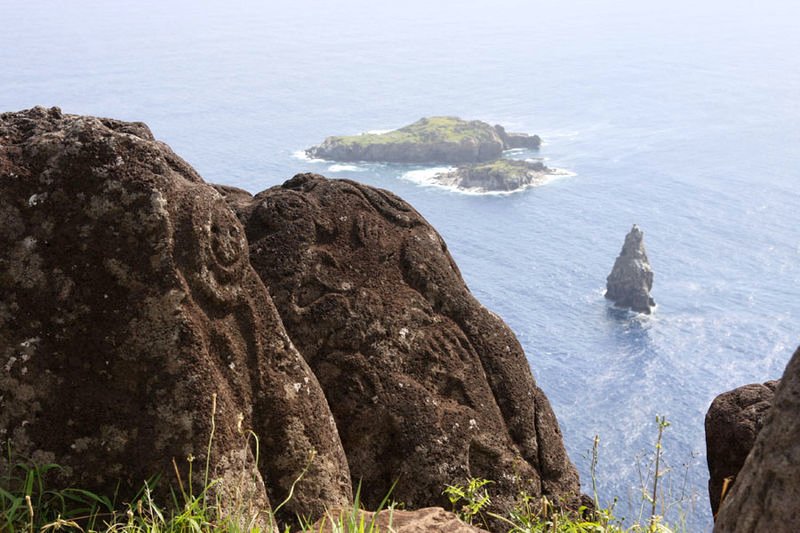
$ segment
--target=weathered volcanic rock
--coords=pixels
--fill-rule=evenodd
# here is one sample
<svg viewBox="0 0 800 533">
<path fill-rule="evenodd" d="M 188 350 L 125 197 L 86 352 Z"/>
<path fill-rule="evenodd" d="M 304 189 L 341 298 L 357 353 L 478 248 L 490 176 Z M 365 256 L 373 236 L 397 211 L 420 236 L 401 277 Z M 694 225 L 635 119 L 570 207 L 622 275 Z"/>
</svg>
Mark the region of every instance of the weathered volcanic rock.
<svg viewBox="0 0 800 533">
<path fill-rule="evenodd" d="M 454 117 L 426 117 L 399 129 L 384 133 L 366 133 L 359 135 L 328 137 L 319 145 L 310 148 L 305 152 L 311 157 L 344 162 L 367 161 L 406 163 L 461 164 L 489 161 L 499 158 L 504 150 L 517 147 L 538 148 L 541 143 L 540 137 L 517 133 L 508 133 L 500 126 L 493 127 L 482 121 L 467 121 Z"/>
<path fill-rule="evenodd" d="M 647 257 L 643 241 L 643 233 L 635 224 L 627 235 L 622 249 L 607 280 L 606 298 L 610 299 L 619 307 L 628 308 L 641 313 L 650 314 L 655 303 L 650 294 L 653 282 L 653 272 Z"/>
<path fill-rule="evenodd" d="M 480 163 L 460 166 L 456 169 L 438 174 L 433 179 L 442 186 L 455 187 L 464 190 L 483 192 L 512 192 L 543 184 L 551 177 L 561 172 L 548 168 L 540 161 L 534 161 L 499 159 L 488 163 Z"/>
<path fill-rule="evenodd" d="M 800 513 L 797 508 L 800 503 L 800 349 L 797 349 L 790 361 L 775 391 L 771 409 L 767 410 L 766 418 L 753 446 L 738 475 L 731 491 L 721 503 L 714 530 L 719 533 L 791 532 L 800 531 Z"/>
<path fill-rule="evenodd" d="M 384 510 L 378 513 L 359 511 L 355 514 L 356 520 L 375 525 L 378 531 L 391 531 L 397 533 L 486 533 L 486 530 L 464 523 L 453 513 L 438 507 L 431 507 L 412 511 L 398 510 Z M 352 509 L 329 510 L 324 517 L 311 527 L 311 531 L 322 533 L 336 533 L 339 531 L 331 524 L 337 524 L 351 515 Z"/>
<path fill-rule="evenodd" d="M 63 465 L 60 482 L 111 496 L 119 480 L 121 502 L 153 475 L 162 474 L 161 495 L 174 478 L 171 460 L 175 459 L 186 479 L 188 454 L 196 457 L 195 473 L 204 471 L 211 428 L 212 398 L 216 394 L 216 423 L 210 460 L 211 476 L 221 479 L 225 503 L 266 510 L 268 498 L 281 502 L 314 449 L 318 455 L 287 510 L 320 515 L 326 505 L 346 505 L 352 496 L 348 468 L 327 403 L 318 382 L 289 340 L 263 283 L 250 265 L 244 230 L 221 196 L 142 124 L 62 114 L 57 108 L 37 109 L 0 115 L 0 359 L 0 435 L 18 457 Z M 260 435 L 262 465 L 257 469 L 238 422 Z M 2 453 L 0 470 L 9 467 Z"/>
<path fill-rule="evenodd" d="M 772 404 L 775 389 L 779 381 L 770 381 L 763 384 L 752 384 L 743 386 L 717 396 L 710 406 L 705 419 L 705 428 L 707 452 L 707 459 L 710 477 L 709 482 L 709 495 L 713 514 L 717 514 L 724 481 L 727 477 L 734 481 L 753 445 L 763 425 L 766 414 Z"/>
<path fill-rule="evenodd" d="M 531 149 L 538 149 L 541 145 L 541 138 L 537 135 L 531 135 L 523 133 L 517 133 L 507 132 L 503 126 L 499 125 L 495 125 L 494 128 L 500 137 L 504 144 L 504 150 L 520 148 Z"/>
<path fill-rule="evenodd" d="M 354 481 L 362 480 L 362 496 L 368 506 L 375 506 L 397 480 L 392 496 L 410 508 L 448 504 L 441 492 L 446 484 L 463 483 L 470 477 L 490 478 L 495 509 L 508 509 L 520 489 L 570 503 L 579 497 L 578 474 L 566 455 L 557 421 L 544 393 L 537 387 L 520 344 L 501 319 L 478 303 L 468 290 L 441 237 L 412 207 L 391 193 L 348 181 L 329 180 L 317 175 L 303 174 L 257 195 L 248 210 L 234 198 L 250 242 L 251 262 L 267 284 L 292 340 L 318 377 L 333 411 Z"/>
</svg>

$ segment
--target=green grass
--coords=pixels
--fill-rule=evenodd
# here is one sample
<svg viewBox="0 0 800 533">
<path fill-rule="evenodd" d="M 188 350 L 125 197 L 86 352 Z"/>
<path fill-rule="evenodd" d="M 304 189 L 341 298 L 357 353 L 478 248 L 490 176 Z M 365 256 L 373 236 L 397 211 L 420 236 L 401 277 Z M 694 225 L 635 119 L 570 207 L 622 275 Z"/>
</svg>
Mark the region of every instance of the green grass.
<svg viewBox="0 0 800 533">
<path fill-rule="evenodd" d="M 104 496 L 77 488 L 52 488 L 47 485 L 61 468 L 54 464 L 39 465 L 16 461 L 0 479 L 0 532 L 47 533 L 61 531 L 108 533 L 256 533 L 278 530 L 275 515 L 293 496 L 295 486 L 305 475 L 314 459 L 313 453 L 307 465 L 294 482 L 286 499 L 268 512 L 252 509 L 243 502 L 220 501 L 215 488 L 218 481 L 210 478 L 208 461 L 201 475 L 206 487 L 197 495 L 192 492 L 192 457 L 187 480 L 181 480 L 175 464 L 178 491 L 173 491 L 171 505 L 161 506 L 153 498 L 154 480 L 148 481 L 130 502 L 118 502 L 116 495 Z M 657 417 L 658 432 L 652 456 L 641 479 L 641 512 L 632 525 L 614 515 L 614 506 L 601 508 L 595 487 L 598 458 L 599 438 L 595 437 L 591 458 L 591 471 L 595 505 L 574 510 L 560 509 L 545 497 L 534 497 L 524 493 L 519 494 L 514 508 L 502 515 L 490 511 L 492 481 L 474 478 L 443 488 L 453 510 L 464 522 L 486 528 L 490 525 L 511 533 L 675 533 L 687 531 L 681 524 L 669 526 L 664 523 L 664 514 L 682 501 L 672 501 L 670 493 L 664 490 L 670 471 L 663 458 L 663 438 L 669 424 L 663 417 Z M 324 528 L 335 533 L 381 533 L 376 521 L 377 512 L 388 510 L 390 524 L 396 504 L 389 502 L 391 488 L 372 517 L 361 512 L 360 483 L 350 508 L 328 511 L 318 524 L 298 516 L 295 529 L 283 524 L 282 533 L 293 531 L 320 532 Z"/>
<path fill-rule="evenodd" d="M 497 138 L 493 127 L 481 121 L 465 121 L 455 117 L 440 116 L 423 118 L 409 125 L 390 132 L 379 134 L 368 133 L 350 136 L 336 136 L 327 138 L 324 142 L 344 145 L 361 146 L 376 144 L 398 144 L 402 143 L 415 144 L 423 144 L 444 142 L 457 143 L 469 139 L 474 139 L 478 141 L 490 141 Z"/>
<path fill-rule="evenodd" d="M 615 515 L 616 498 L 610 507 L 601 507 L 596 488 L 596 470 L 599 458 L 599 437 L 595 436 L 591 457 L 591 478 L 594 501 L 593 508 L 583 506 L 576 510 L 565 510 L 555 505 L 546 497 L 533 497 L 524 493 L 518 495 L 516 506 L 503 516 L 490 511 L 491 495 L 487 488 L 491 482 L 483 479 L 468 479 L 465 484 L 449 485 L 444 492 L 449 498 L 455 512 L 466 523 L 485 525 L 491 522 L 504 525 L 506 533 L 684 533 L 688 531 L 684 523 L 685 519 L 687 500 L 681 496 L 674 498 L 672 492 L 663 488 L 672 470 L 665 466 L 663 451 L 664 432 L 670 425 L 665 417 L 656 417 L 657 433 L 651 461 L 646 468 L 647 473 L 640 473 L 642 511 L 632 524 L 626 524 L 626 519 Z M 664 517 L 669 510 L 678 511 L 679 523 L 667 524 Z"/>
<path fill-rule="evenodd" d="M 49 485 L 61 467 L 54 464 L 39 464 L 14 460 L 10 444 L 8 448 L 8 468 L 0 478 L 0 532 L 46 533 L 60 531 L 76 531 L 86 533 L 197 533 L 213 532 L 234 533 L 256 533 L 279 530 L 276 514 L 292 499 L 296 486 L 307 473 L 316 454 L 312 453 L 305 467 L 292 484 L 286 499 L 270 510 L 254 509 L 245 501 L 222 501 L 216 488 L 220 481 L 210 478 L 210 453 L 215 433 L 216 395 L 212 395 L 211 429 L 206 452 L 207 456 L 202 474 L 203 488 L 197 495 L 193 491 L 193 456 L 186 457 L 189 464 L 187 480 L 181 479 L 177 463 L 173 460 L 177 491 L 172 489 L 172 504 L 161 505 L 152 497 L 157 479 L 150 479 L 130 502 L 119 502 L 116 495 L 104 496 L 78 488 L 53 488 Z M 360 488 L 359 484 L 352 507 L 342 512 L 326 514 L 319 528 L 302 517 L 297 517 L 298 531 L 321 531 L 326 524 L 334 533 L 380 533 L 375 517 L 368 519 L 360 510 Z M 250 448 L 250 438 L 254 441 L 256 465 L 258 461 L 258 438 L 251 430 L 241 430 L 247 437 L 244 445 Z M 390 490 L 375 513 L 380 512 L 389 502 Z M 388 506 L 390 524 L 394 504 Z M 283 533 L 290 533 L 291 527 L 284 524 Z"/>
</svg>

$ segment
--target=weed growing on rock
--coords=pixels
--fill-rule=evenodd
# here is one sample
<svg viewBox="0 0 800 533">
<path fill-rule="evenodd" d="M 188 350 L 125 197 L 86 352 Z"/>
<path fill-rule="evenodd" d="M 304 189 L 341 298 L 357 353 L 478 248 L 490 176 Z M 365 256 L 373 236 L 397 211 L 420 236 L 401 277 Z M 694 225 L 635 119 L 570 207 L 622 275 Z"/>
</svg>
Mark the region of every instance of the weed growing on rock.
<svg viewBox="0 0 800 533">
<path fill-rule="evenodd" d="M 62 468 L 54 464 L 12 463 L 9 450 L 9 465 L 0 481 L 0 531 L 35 533 L 70 531 L 105 533 L 192 533 L 219 532 L 232 533 L 291 532 L 290 525 L 279 529 L 275 514 L 293 498 L 295 487 L 307 473 L 314 459 L 314 454 L 292 485 L 286 498 L 271 511 L 251 508 L 242 494 L 228 492 L 224 502 L 219 481 L 211 477 L 208 458 L 201 474 L 205 487 L 196 495 L 192 488 L 194 457 L 187 457 L 189 464 L 187 479 L 181 479 L 177 463 L 173 460 L 178 489 L 169 508 L 159 506 L 152 495 L 156 480 L 148 480 L 130 503 L 119 503 L 116 494 L 108 497 L 77 488 L 51 489 L 47 482 Z M 595 437 L 591 457 L 591 468 L 594 509 L 564 510 L 546 498 L 520 493 L 515 508 L 503 515 L 491 512 L 491 480 L 471 478 L 463 484 L 448 485 L 443 492 L 449 499 L 453 510 L 463 522 L 510 533 L 675 533 L 685 531 L 685 527 L 671 527 L 665 523 L 664 516 L 676 502 L 672 497 L 669 467 L 664 459 L 663 442 L 669 423 L 664 417 L 657 417 L 657 435 L 651 461 L 640 468 L 642 501 L 636 522 L 631 526 L 615 514 L 616 499 L 610 507 L 602 508 L 597 494 L 596 471 L 599 460 L 599 437 Z M 330 510 L 317 522 L 298 517 L 299 531 L 319 533 L 380 533 L 377 514 L 385 509 L 389 514 L 388 531 L 392 530 L 392 517 L 396 504 L 390 501 L 391 488 L 373 514 L 361 510 L 361 486 L 359 482 L 352 507 Z M 247 448 L 253 447 L 258 461 L 258 438 L 251 432 L 243 430 Z M 211 449 L 214 425 L 212 412 L 212 430 L 207 451 Z"/>
<path fill-rule="evenodd" d="M 463 521 L 469 524 L 473 524 L 476 519 L 480 519 L 482 525 L 486 526 L 486 519 L 484 515 L 484 508 L 491 504 L 491 500 L 486 488 L 483 487 L 493 482 L 485 479 L 471 478 L 463 485 L 458 484 L 452 485 L 448 485 L 443 492 L 448 498 L 453 508 L 453 512 Z"/>
</svg>

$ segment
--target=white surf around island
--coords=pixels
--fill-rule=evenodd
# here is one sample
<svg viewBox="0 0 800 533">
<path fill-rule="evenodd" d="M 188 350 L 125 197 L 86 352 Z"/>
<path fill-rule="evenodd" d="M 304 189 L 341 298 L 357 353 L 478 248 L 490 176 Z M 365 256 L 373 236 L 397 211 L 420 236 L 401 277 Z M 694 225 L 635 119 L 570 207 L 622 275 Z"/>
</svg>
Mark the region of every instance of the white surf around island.
<svg viewBox="0 0 800 533">
<path fill-rule="evenodd" d="M 328 167 L 328 171 L 336 173 L 343 172 L 361 172 L 369 170 L 368 167 L 351 164 L 332 164 Z"/>
<path fill-rule="evenodd" d="M 293 158 L 302 161 L 315 164 L 327 165 L 327 169 L 321 172 L 326 173 L 360 172 L 382 169 L 387 166 L 385 163 L 367 162 L 341 163 L 309 156 L 305 150 L 297 150 L 291 153 Z"/>
<path fill-rule="evenodd" d="M 457 169 L 457 166 L 433 166 L 435 167 L 414 168 L 401 173 L 396 177 L 423 187 L 430 187 L 465 195 L 482 196 L 507 196 L 545 185 L 561 178 L 576 176 L 576 173 L 565 169 L 550 167 L 548 172 L 543 174 L 536 180 L 519 188 L 507 191 L 497 191 L 489 190 L 479 187 L 468 188 L 462 187 L 447 179 L 443 179 L 442 176 Z M 343 163 L 310 157 L 304 150 L 297 150 L 292 153 L 293 158 L 310 163 L 328 165 L 321 173 L 333 173 L 339 177 L 346 178 L 348 173 L 357 173 L 386 168 L 387 163 L 367 162 Z M 528 149 L 513 149 L 505 152 L 506 155 L 518 157 L 530 153 Z M 524 158 L 527 162 L 543 161 L 543 158 Z"/>
<path fill-rule="evenodd" d="M 328 161 L 322 159 L 310 157 L 305 150 L 297 150 L 292 153 L 292 158 L 312 163 L 328 163 Z"/>
<path fill-rule="evenodd" d="M 550 172 L 543 174 L 540 179 L 519 188 L 507 191 L 491 191 L 480 187 L 470 188 L 464 188 L 446 180 L 441 179 L 442 175 L 454 171 L 458 167 L 446 166 L 441 166 L 410 170 L 400 175 L 400 179 L 412 182 L 420 186 L 437 188 L 461 194 L 479 196 L 507 196 L 545 185 L 559 179 L 576 175 L 576 173 L 561 168 L 550 168 Z"/>
</svg>

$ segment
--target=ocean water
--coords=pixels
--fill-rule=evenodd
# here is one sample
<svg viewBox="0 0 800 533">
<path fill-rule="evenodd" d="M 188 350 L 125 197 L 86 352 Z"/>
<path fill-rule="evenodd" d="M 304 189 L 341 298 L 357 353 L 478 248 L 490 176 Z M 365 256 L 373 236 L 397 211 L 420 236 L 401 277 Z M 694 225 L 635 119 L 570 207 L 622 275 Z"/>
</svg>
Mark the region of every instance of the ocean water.
<svg viewBox="0 0 800 533">
<path fill-rule="evenodd" d="M 663 443 L 675 499 L 681 499 L 690 531 L 709 531 L 703 417 L 714 395 L 740 385 L 778 377 L 800 339 L 800 245 L 797 208 L 800 204 L 800 4 L 793 2 L 511 1 L 263 1 L 205 2 L 0 0 L 0 111 L 59 104 L 64 111 L 144 121 L 211 182 L 235 185 L 256 193 L 305 170 L 357 180 L 394 191 L 417 208 L 443 235 L 474 295 L 504 318 L 522 341 L 538 382 L 551 399 L 586 490 L 591 490 L 590 452 L 595 434 L 600 436 L 597 482 L 602 502 L 618 497 L 617 513 L 635 520 L 640 508 L 640 476 L 655 440 L 657 414 L 671 421 Z M 469 195 L 425 185 L 426 167 L 339 164 L 301 159 L 296 153 L 330 135 L 397 128 L 428 114 L 480 119 L 543 136 L 544 146 L 534 155 L 572 174 L 514 195 Z M 605 279 L 632 223 L 640 224 L 655 275 L 656 314 L 645 319 L 609 307 L 603 296 Z"/>
</svg>

